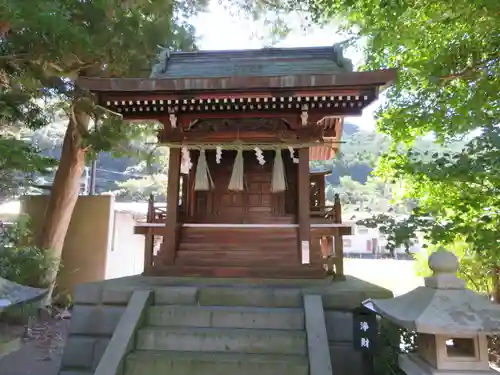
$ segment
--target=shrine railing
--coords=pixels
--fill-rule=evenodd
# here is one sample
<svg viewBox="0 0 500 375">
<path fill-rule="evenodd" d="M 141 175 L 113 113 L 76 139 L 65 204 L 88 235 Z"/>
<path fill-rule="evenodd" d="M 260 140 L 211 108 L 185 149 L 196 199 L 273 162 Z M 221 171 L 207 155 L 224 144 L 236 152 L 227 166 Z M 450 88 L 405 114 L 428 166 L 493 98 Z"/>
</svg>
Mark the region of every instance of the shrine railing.
<svg viewBox="0 0 500 375">
<path fill-rule="evenodd" d="M 310 214 L 311 218 L 323 218 L 330 221 L 335 222 L 337 222 L 336 217 L 337 217 L 337 213 L 340 209 L 334 205 L 325 205 L 323 206 L 319 206 L 311 207 Z"/>
<path fill-rule="evenodd" d="M 316 200 L 311 201 L 310 215 L 311 217 L 311 236 L 310 240 L 313 251 L 321 251 L 325 269 L 329 273 L 341 278 L 344 277 L 343 265 L 344 261 L 343 242 L 343 235 L 347 235 L 351 234 L 349 226 L 342 226 L 342 219 L 341 204 L 339 194 L 335 194 L 333 205 L 328 205 L 323 202 Z M 339 227 L 329 227 L 328 224 L 337 224 Z M 323 224 L 324 226 L 321 230 L 319 227 Z"/>
<path fill-rule="evenodd" d="M 332 221 L 335 223 L 341 223 L 342 221 L 341 208 L 341 204 L 339 195 L 335 193 L 334 204 L 324 204 L 323 202 L 317 203 L 319 202 L 311 202 L 310 213 L 311 213 L 311 217 L 316 218 L 323 218 L 327 220 Z"/>
<path fill-rule="evenodd" d="M 167 208 L 165 204 L 160 205 L 155 203 L 153 195 L 150 195 L 148 202 L 148 208 L 146 221 L 149 223 L 165 222 Z"/>
</svg>

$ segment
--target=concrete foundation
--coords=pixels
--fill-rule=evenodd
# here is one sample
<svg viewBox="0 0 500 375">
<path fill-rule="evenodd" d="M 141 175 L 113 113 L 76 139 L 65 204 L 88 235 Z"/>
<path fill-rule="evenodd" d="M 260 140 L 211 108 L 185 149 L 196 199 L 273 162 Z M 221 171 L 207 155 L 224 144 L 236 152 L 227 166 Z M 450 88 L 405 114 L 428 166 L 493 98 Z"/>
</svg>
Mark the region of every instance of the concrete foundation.
<svg viewBox="0 0 500 375">
<path fill-rule="evenodd" d="M 152 278 L 135 276 L 80 285 L 76 289 L 74 300 L 75 305 L 68 340 L 65 348 L 60 375 L 93 374 L 134 291 L 149 290 L 153 292 L 153 301 L 146 314 L 148 325 L 137 333 L 136 349 L 153 349 L 157 351 L 132 353 L 127 359 L 134 374 L 149 363 L 159 371 L 165 367 L 178 366 L 180 373 L 196 373 L 193 363 L 183 362 L 182 355 L 172 358 L 175 363 L 169 364 L 167 351 L 158 354 L 158 350 L 187 351 L 198 351 L 197 366 L 203 367 L 205 351 L 220 351 L 225 370 L 238 369 L 235 373 L 247 373 L 264 368 L 259 361 L 261 354 L 271 348 L 281 348 L 283 354 L 294 354 L 301 355 L 307 352 L 308 343 L 303 333 L 305 329 L 304 308 L 304 295 L 321 295 L 325 323 L 333 374 L 358 374 L 362 372 L 361 354 L 353 350 L 352 323 L 352 309 L 368 298 L 391 298 L 392 292 L 352 277 L 347 277 L 347 281 L 318 280 L 207 279 L 203 278 Z M 287 371 L 291 364 L 281 359 L 282 355 L 278 353 L 261 361 L 270 361 L 268 373 Z M 241 350 L 253 358 L 249 366 L 243 369 L 237 356 L 221 353 Z M 308 368 L 298 356 L 296 366 L 288 373 L 301 374 Z M 269 328 L 278 330 L 271 336 L 260 330 Z M 229 346 L 217 348 L 221 343 L 219 335 L 223 335 L 225 342 Z M 154 375 L 153 367 L 149 367 L 150 373 Z"/>
</svg>

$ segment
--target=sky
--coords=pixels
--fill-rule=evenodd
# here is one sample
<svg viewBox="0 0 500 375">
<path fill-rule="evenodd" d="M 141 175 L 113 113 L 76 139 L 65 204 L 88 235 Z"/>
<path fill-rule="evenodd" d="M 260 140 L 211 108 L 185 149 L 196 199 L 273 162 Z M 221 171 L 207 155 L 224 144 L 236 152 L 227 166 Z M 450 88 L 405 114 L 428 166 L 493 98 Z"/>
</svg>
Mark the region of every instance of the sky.
<svg viewBox="0 0 500 375">
<path fill-rule="evenodd" d="M 236 18 L 215 0 L 211 0 L 207 13 L 201 13 L 196 17 L 192 21 L 197 30 L 198 42 L 200 49 L 207 50 L 252 49 L 264 47 L 264 42 L 254 35 L 259 32 L 261 24 L 246 19 Z M 344 40 L 343 36 L 336 33 L 333 26 L 323 28 L 315 27 L 305 31 L 299 30 L 294 30 L 283 40 L 275 46 L 286 47 L 327 46 Z M 366 108 L 361 117 L 351 117 L 347 119 L 366 130 L 372 130 L 376 127 L 373 112 L 380 104 L 376 102 Z M 362 58 L 359 52 L 352 50 L 344 51 L 345 56 L 353 60 L 354 64 L 360 63 Z M 300 25 L 299 17 L 290 23 Z"/>
</svg>

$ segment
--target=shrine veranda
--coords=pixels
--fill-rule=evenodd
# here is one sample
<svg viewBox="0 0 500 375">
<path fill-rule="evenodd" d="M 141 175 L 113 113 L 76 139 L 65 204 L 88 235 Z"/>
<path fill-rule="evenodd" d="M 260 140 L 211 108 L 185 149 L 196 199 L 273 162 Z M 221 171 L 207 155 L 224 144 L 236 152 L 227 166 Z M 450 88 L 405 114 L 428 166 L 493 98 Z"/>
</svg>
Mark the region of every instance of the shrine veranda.
<svg viewBox="0 0 500 375">
<path fill-rule="evenodd" d="M 309 161 L 331 159 L 340 148 L 343 120 L 345 116 L 361 115 L 363 109 L 378 98 L 379 92 L 395 80 L 395 70 L 353 72 L 351 62 L 343 57 L 338 46 L 327 47 L 225 51 L 178 52 L 163 56 L 152 78 L 82 78 L 77 82 L 78 86 L 93 93 L 100 105 L 128 120 L 156 120 L 164 125 L 158 136 L 159 143 L 170 147 L 166 212 L 160 213 L 152 204 L 147 223 L 136 226 L 136 232 L 146 236 L 145 276 L 271 277 L 282 278 L 323 278 L 330 274 L 343 279 L 342 236 L 351 234 L 351 227 L 342 223 L 340 200 L 337 196 L 334 206 L 326 205 L 324 190 L 324 176 L 328 171 L 310 172 Z M 152 254 L 151 238 L 156 235 L 164 237 L 159 254 Z"/>
</svg>

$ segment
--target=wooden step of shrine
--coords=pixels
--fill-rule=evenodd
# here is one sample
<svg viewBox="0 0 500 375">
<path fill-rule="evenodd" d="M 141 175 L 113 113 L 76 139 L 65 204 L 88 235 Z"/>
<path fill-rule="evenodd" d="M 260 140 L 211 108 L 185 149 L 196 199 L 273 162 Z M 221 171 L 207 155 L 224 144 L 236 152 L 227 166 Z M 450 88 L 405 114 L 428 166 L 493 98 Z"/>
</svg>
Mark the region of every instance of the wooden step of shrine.
<svg viewBox="0 0 500 375">
<path fill-rule="evenodd" d="M 287 266 L 296 266 L 300 265 L 300 255 L 296 245 L 288 248 L 250 247 L 234 249 L 226 249 L 212 245 L 212 247 L 204 247 L 201 251 L 200 249 L 190 250 L 180 249 L 177 253 L 175 263 L 185 265 L 201 265 L 206 266 L 211 265 L 215 266 L 219 265 L 230 266 L 248 266 L 252 265 L 257 266 L 268 266 L 272 265 Z M 320 254 L 311 254 L 311 262 L 316 263 L 321 263 Z"/>
<path fill-rule="evenodd" d="M 225 256 L 218 253 L 211 257 L 199 257 L 193 254 L 179 253 L 175 260 L 175 265 L 190 266 L 209 266 L 216 267 L 218 266 L 233 267 L 241 266 L 264 267 L 274 264 L 274 265 L 278 264 L 281 266 L 295 266 L 298 262 L 297 257 L 287 259 L 286 257 L 272 256 L 263 256 L 259 258 L 255 258 L 253 254 L 245 256 L 236 257 L 232 256 Z"/>
<path fill-rule="evenodd" d="M 326 273 L 321 265 L 306 265 L 284 266 L 276 267 L 276 265 L 271 265 L 258 267 L 252 266 L 203 266 L 199 265 L 195 266 L 180 265 L 176 265 L 159 267 L 159 266 L 154 267 L 146 271 L 144 275 L 151 276 L 173 276 L 196 277 L 221 277 L 219 278 L 232 277 L 239 278 L 243 277 L 248 278 L 272 278 L 295 279 L 307 279 L 322 278 L 326 277 Z"/>
<path fill-rule="evenodd" d="M 185 227 L 182 231 L 179 245 L 175 260 L 176 265 L 184 267 L 208 267 L 212 268 L 227 267 L 220 272 L 227 273 L 229 269 L 241 269 L 245 275 L 249 271 L 244 267 L 263 268 L 279 265 L 281 267 L 292 267 L 300 265 L 297 232 L 296 227 L 255 227 L 239 228 L 205 227 Z M 195 270 L 195 275 L 199 271 Z"/>
<path fill-rule="evenodd" d="M 259 238 L 258 237 L 253 239 L 252 238 L 242 237 L 237 238 L 233 237 L 222 238 L 218 240 L 207 238 L 202 238 L 198 239 L 190 237 L 185 236 L 181 236 L 181 244 L 193 244 L 202 246 L 206 246 L 209 244 L 215 244 L 228 247 L 229 246 L 237 247 L 241 245 L 249 244 L 254 245 L 265 245 L 269 247 L 283 247 L 292 245 L 293 246 L 298 243 L 297 238 L 271 238 L 267 239 Z"/>
<path fill-rule="evenodd" d="M 226 243 L 237 244 L 247 242 L 272 242 L 293 241 L 297 240 L 298 229 L 294 227 L 290 228 L 248 228 L 200 227 L 183 227 L 181 233 L 181 241 L 190 242 L 203 242 Z"/>
<path fill-rule="evenodd" d="M 179 245 L 175 257 L 174 265 L 157 272 L 162 275 L 225 277 L 260 277 L 283 278 L 307 278 L 324 277 L 320 252 L 310 252 L 310 260 L 314 265 L 301 265 L 300 258 L 298 231 L 295 226 L 264 225 L 243 227 L 228 227 L 223 227 L 212 226 L 208 227 L 183 227 L 181 232 Z"/>
<path fill-rule="evenodd" d="M 234 244 L 209 242 L 188 241 L 183 239 L 179 245 L 179 251 L 189 251 L 206 252 L 221 251 L 229 253 L 238 253 L 252 251 L 259 253 L 291 254 L 295 248 L 296 250 L 298 245 L 297 240 L 289 241 L 275 241 L 263 242 L 265 241 L 245 242 L 242 241 Z"/>
</svg>

